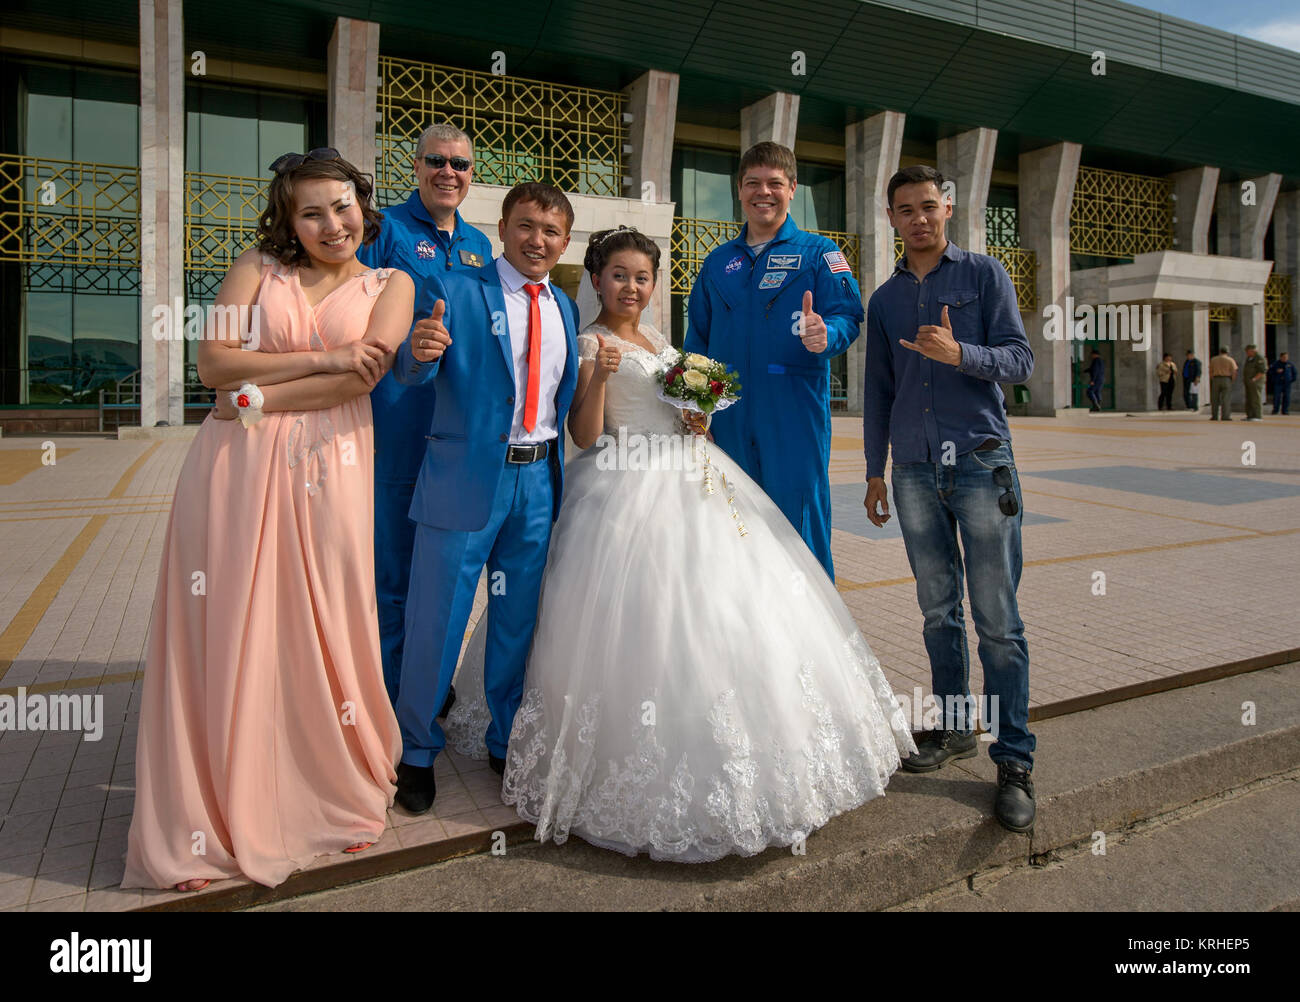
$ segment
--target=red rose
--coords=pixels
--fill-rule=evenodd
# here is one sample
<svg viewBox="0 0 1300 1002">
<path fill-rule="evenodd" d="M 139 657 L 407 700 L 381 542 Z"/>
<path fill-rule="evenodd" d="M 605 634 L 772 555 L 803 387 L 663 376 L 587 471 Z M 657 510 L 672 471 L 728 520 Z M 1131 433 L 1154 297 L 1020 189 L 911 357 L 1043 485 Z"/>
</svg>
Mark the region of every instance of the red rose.
<svg viewBox="0 0 1300 1002">
<path fill-rule="evenodd" d="M 247 408 L 251 404 L 247 394 L 239 394 L 237 398 L 237 405 L 241 408 Z"/>
<path fill-rule="evenodd" d="M 666 385 L 671 386 L 675 381 L 678 374 L 676 370 L 671 370 L 667 373 L 666 380 Z"/>
<path fill-rule="evenodd" d="M 723 383 L 715 380 L 710 382 L 710 388 L 715 396 L 721 395 L 724 389 Z"/>
</svg>

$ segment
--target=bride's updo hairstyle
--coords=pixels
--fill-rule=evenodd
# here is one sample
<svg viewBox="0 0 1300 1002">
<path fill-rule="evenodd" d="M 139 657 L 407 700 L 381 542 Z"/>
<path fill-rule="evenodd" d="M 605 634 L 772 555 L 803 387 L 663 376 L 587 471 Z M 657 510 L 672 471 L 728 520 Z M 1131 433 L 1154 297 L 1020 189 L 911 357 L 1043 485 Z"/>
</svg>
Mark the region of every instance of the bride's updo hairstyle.
<svg viewBox="0 0 1300 1002">
<path fill-rule="evenodd" d="M 298 266 L 309 264 L 310 257 L 297 238 L 293 223 L 295 208 L 294 188 L 298 182 L 317 179 L 331 179 L 351 184 L 362 213 L 364 229 L 362 243 L 370 244 L 378 237 L 382 220 L 380 213 L 371 206 L 373 184 L 369 175 L 363 173 L 332 150 L 326 150 L 330 158 L 316 158 L 311 155 L 285 154 L 272 165 L 274 173 L 268 190 L 267 209 L 259 219 L 257 234 L 258 250 L 277 259 L 284 266 Z M 276 169 L 279 164 L 301 160 L 295 166 Z"/>
<path fill-rule="evenodd" d="M 655 242 L 636 229 L 621 225 L 616 229 L 609 229 L 595 232 L 590 236 L 584 259 L 584 269 L 593 276 L 599 276 L 612 255 L 625 250 L 634 250 L 644 254 L 650 259 L 652 271 L 657 277 L 660 259 L 660 249 Z"/>
</svg>

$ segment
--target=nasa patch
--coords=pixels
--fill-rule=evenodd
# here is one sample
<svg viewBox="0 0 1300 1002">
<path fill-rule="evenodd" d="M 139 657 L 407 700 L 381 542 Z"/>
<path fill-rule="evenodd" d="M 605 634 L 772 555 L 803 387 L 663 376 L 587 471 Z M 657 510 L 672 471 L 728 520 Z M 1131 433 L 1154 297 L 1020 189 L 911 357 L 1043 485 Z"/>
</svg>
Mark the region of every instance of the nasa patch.
<svg viewBox="0 0 1300 1002">
<path fill-rule="evenodd" d="M 436 246 L 426 239 L 422 239 L 416 244 L 415 249 L 417 257 L 421 260 L 434 260 L 437 254 L 437 250 Z"/>
<path fill-rule="evenodd" d="M 738 271 L 739 271 L 743 264 L 743 256 L 735 256 L 726 265 L 724 270 L 726 274 L 733 274 Z"/>
<path fill-rule="evenodd" d="M 768 272 L 763 275 L 759 285 L 759 289 L 767 289 L 779 287 L 785 280 L 788 273 L 784 271 L 779 271 L 775 272 Z"/>
</svg>

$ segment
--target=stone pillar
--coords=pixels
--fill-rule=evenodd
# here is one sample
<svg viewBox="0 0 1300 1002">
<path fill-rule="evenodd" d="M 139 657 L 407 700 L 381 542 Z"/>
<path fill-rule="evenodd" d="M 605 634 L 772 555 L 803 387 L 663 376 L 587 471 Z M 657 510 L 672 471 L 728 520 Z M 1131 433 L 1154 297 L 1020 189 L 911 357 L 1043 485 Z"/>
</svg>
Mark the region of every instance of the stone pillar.
<svg viewBox="0 0 1300 1002">
<path fill-rule="evenodd" d="M 977 128 L 940 140 L 937 145 L 937 170 L 955 184 L 955 193 L 953 215 L 946 228 L 947 237 L 963 249 L 982 254 L 987 252 L 985 223 L 988 192 L 993 168 L 997 131 L 989 128 Z"/>
<path fill-rule="evenodd" d="M 1168 179 L 1174 183 L 1175 209 L 1175 229 L 1174 248 L 1182 253 L 1209 254 L 1209 230 L 1213 216 L 1216 190 L 1220 171 L 1217 167 L 1204 166 L 1171 174 Z M 1209 360 L 1209 303 L 1196 303 L 1190 308 L 1179 307 L 1167 309 L 1163 317 L 1163 350 L 1172 353 L 1179 372 L 1175 397 L 1175 409 L 1183 409 L 1183 389 L 1182 369 L 1188 348 L 1194 350 L 1202 366 L 1202 376 L 1198 390 L 1200 407 L 1208 407 L 1209 402 L 1207 365 Z"/>
<path fill-rule="evenodd" d="M 376 125 L 378 83 L 379 23 L 337 16 L 328 47 L 328 85 L 327 108 L 329 143 L 347 160 L 364 173 L 374 176 L 376 159 Z"/>
<path fill-rule="evenodd" d="M 1289 275 L 1291 281 L 1293 322 L 1277 327 L 1276 350 L 1279 355 L 1283 350 L 1289 352 L 1291 362 L 1298 365 L 1297 356 L 1300 351 L 1300 189 L 1279 194 L 1273 214 L 1274 272 Z M 1299 382 L 1292 387 L 1293 397 L 1300 386 Z"/>
<path fill-rule="evenodd" d="M 741 153 L 760 141 L 775 141 L 793 150 L 798 122 L 799 96 L 782 92 L 775 92 L 760 101 L 741 109 Z"/>
<path fill-rule="evenodd" d="M 171 317 L 184 302 L 184 173 L 185 127 L 184 90 L 187 63 L 182 30 L 183 0 L 139 0 L 141 101 L 140 105 L 141 389 L 141 425 L 147 429 L 160 424 L 183 425 L 185 340 L 183 314 L 172 317 L 167 337 L 155 338 L 153 308 L 163 306 Z"/>
<path fill-rule="evenodd" d="M 1022 313 L 1022 319 L 1035 359 L 1034 371 L 1028 383 L 1031 396 L 1029 414 L 1054 416 L 1056 409 L 1071 406 L 1071 342 L 1066 340 L 1050 341 L 1044 337 L 1044 310 L 1050 306 L 1057 306 L 1067 326 L 1072 323 L 1066 312 L 1066 297 L 1070 290 L 1070 247 L 1069 218 L 1082 147 L 1076 143 L 1065 142 L 1022 154 L 1019 160 L 1018 222 L 1022 247 L 1035 252 L 1037 268 L 1036 290 L 1039 313 Z"/>
<path fill-rule="evenodd" d="M 874 290 L 886 281 L 894 271 L 894 230 L 888 219 L 887 185 L 899 166 L 905 119 L 904 113 L 887 111 L 847 126 L 845 132 L 846 229 L 860 236 L 860 262 L 857 276 L 865 305 Z M 862 333 L 847 352 L 847 407 L 851 413 L 861 413 L 866 352 L 864 323 Z"/>
<path fill-rule="evenodd" d="M 671 203 L 671 172 L 677 103 L 680 77 L 674 73 L 652 70 L 639 77 L 622 92 L 626 95 L 627 141 L 624 150 L 624 173 L 628 180 L 626 196 L 645 203 Z M 661 258 L 651 310 L 651 322 L 667 335 L 671 329 L 671 239 L 660 242 Z"/>
<path fill-rule="evenodd" d="M 1226 182 L 1218 186 L 1216 202 L 1216 222 L 1219 254 L 1262 261 L 1265 238 L 1279 192 L 1282 178 L 1280 174 L 1271 173 L 1245 182 Z M 1254 343 L 1262 354 L 1265 349 L 1264 311 L 1262 299 L 1258 305 L 1236 307 L 1236 319 L 1229 326 L 1229 349 L 1240 367 L 1245 359 L 1245 346 Z M 1244 409 L 1244 384 L 1239 377 L 1234 383 L 1232 399 L 1234 410 Z M 1253 185 L 1252 204 L 1242 204 L 1247 196 L 1244 187 L 1248 183 Z"/>
<path fill-rule="evenodd" d="M 1164 315 L 1159 304 L 1118 304 L 1129 316 L 1129 332 L 1134 336 L 1140 329 L 1147 349 L 1139 351 L 1134 346 L 1136 339 L 1114 341 L 1113 365 L 1107 377 L 1114 387 L 1115 410 L 1120 411 L 1151 411 L 1157 408 L 1159 392 L 1156 370 L 1165 350 L 1162 331 Z M 1150 310 L 1150 323 L 1145 319 Z M 1135 320 L 1138 325 L 1137 329 L 1132 325 Z M 1102 321 L 1098 318 L 1098 331 Z"/>
</svg>

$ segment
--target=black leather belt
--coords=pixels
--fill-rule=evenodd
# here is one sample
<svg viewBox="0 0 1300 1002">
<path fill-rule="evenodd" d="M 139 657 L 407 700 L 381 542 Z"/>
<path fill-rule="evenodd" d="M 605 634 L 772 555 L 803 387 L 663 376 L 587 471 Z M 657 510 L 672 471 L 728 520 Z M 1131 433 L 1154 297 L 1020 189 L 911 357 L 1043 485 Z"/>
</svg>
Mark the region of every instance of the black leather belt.
<svg viewBox="0 0 1300 1002">
<path fill-rule="evenodd" d="M 550 440 L 539 443 L 528 445 L 509 445 L 507 451 L 506 462 L 512 464 L 528 464 L 544 458 L 549 454 Z"/>
<path fill-rule="evenodd" d="M 974 451 L 990 451 L 1000 447 L 1003 443 L 998 439 L 994 438 L 985 439 Z"/>
</svg>

